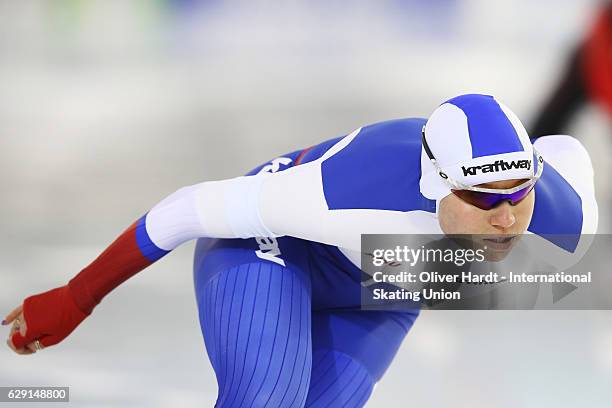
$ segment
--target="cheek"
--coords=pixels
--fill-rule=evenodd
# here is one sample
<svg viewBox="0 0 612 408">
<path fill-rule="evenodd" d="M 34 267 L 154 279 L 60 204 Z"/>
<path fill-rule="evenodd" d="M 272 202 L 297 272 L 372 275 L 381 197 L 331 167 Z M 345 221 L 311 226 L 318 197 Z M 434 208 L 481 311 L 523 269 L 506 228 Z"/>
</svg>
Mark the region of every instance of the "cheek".
<svg viewBox="0 0 612 408">
<path fill-rule="evenodd" d="M 487 212 L 479 209 L 463 201 L 456 196 L 452 194 L 443 199 L 440 203 L 439 220 L 440 227 L 445 234 L 464 234 L 477 233 L 487 226 Z"/>
</svg>

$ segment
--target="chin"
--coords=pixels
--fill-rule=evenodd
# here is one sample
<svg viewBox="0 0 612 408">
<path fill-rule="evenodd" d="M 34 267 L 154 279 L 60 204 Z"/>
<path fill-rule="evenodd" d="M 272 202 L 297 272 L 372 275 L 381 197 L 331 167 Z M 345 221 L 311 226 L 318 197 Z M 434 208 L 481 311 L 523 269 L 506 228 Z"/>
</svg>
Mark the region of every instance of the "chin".
<svg viewBox="0 0 612 408">
<path fill-rule="evenodd" d="M 488 262 L 499 262 L 504 260 L 508 255 L 511 251 L 511 249 L 507 250 L 499 251 L 497 250 L 485 249 L 484 259 Z"/>
</svg>

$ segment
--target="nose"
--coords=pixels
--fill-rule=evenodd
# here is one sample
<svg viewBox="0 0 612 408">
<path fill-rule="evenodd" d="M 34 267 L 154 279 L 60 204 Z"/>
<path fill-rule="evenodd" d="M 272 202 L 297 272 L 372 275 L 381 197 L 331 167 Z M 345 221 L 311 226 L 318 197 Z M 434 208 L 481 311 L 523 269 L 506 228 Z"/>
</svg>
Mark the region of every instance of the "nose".
<svg viewBox="0 0 612 408">
<path fill-rule="evenodd" d="M 513 213 L 513 208 L 507 200 L 496 207 L 492 209 L 492 213 L 489 221 L 491 225 L 499 229 L 506 229 L 511 227 L 516 221 L 516 219 Z"/>
</svg>

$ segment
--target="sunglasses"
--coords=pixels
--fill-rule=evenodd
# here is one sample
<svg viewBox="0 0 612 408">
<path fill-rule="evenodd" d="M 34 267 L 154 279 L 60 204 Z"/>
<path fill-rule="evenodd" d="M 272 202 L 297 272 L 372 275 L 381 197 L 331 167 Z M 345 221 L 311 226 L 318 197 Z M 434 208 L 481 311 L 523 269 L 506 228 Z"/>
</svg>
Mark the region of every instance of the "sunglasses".
<svg viewBox="0 0 612 408">
<path fill-rule="evenodd" d="M 425 131 L 423 126 L 422 135 L 422 140 L 424 149 L 429 158 L 438 172 L 438 174 L 451 188 L 452 193 L 464 201 L 481 209 L 485 210 L 489 210 L 507 200 L 511 205 L 515 205 L 527 197 L 542 174 L 544 166 L 544 160 L 540 153 L 533 147 L 533 151 L 538 163 L 536 174 L 522 183 L 514 187 L 507 189 L 493 189 L 481 187 L 470 186 L 450 178 L 442 169 L 438 164 L 425 139 Z"/>
<path fill-rule="evenodd" d="M 493 208 L 504 201 L 508 201 L 511 205 L 515 205 L 527 197 L 535 185 L 535 182 L 513 193 L 506 194 L 502 193 L 491 193 L 468 190 L 460 190 L 450 189 L 454 194 L 464 201 L 481 209 L 488 210 Z"/>
</svg>

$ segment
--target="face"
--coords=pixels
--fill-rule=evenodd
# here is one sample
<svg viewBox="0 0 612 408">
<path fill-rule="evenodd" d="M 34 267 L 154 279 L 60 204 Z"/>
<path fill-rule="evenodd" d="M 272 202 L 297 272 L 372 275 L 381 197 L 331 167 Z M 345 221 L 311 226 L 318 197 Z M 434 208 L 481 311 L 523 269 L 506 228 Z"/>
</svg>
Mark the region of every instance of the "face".
<svg viewBox="0 0 612 408">
<path fill-rule="evenodd" d="M 440 227 L 446 235 L 465 234 L 478 235 L 478 240 L 490 250 L 499 252 L 502 259 L 508 252 L 516 239 L 510 237 L 522 235 L 529 225 L 533 211 L 535 194 L 533 189 L 524 199 L 515 205 L 505 201 L 490 210 L 483 210 L 464 201 L 454 194 L 450 194 L 441 200 L 439 206 L 439 219 Z M 508 189 L 520 184 L 525 180 L 508 180 L 478 185 L 480 187 L 499 189 Z"/>
</svg>

